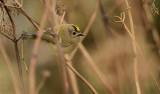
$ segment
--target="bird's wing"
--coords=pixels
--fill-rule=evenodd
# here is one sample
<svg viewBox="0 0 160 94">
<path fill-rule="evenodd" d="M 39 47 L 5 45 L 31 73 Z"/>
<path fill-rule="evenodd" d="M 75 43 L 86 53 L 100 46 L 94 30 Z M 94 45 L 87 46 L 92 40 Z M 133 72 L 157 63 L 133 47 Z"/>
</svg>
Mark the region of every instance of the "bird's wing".
<svg viewBox="0 0 160 94">
<path fill-rule="evenodd" d="M 44 33 L 43 34 L 42 39 L 43 41 L 48 42 L 54 44 L 55 44 L 55 40 L 51 33 L 53 32 L 46 30 L 42 32 Z"/>
</svg>

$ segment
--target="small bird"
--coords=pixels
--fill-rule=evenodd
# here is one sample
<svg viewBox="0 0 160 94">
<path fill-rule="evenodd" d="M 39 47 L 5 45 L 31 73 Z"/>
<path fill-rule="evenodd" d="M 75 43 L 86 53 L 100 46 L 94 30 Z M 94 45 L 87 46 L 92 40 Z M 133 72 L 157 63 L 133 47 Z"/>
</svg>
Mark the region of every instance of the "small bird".
<svg viewBox="0 0 160 94">
<path fill-rule="evenodd" d="M 62 24 L 58 25 L 53 27 L 55 28 L 53 28 L 56 33 L 57 33 L 60 44 L 65 55 L 66 54 L 67 54 L 71 52 L 76 48 L 80 41 L 80 37 L 83 36 L 84 36 L 80 31 L 80 30 L 76 25 L 70 24 Z M 45 42 L 50 45 L 50 46 L 54 53 L 55 54 L 57 55 L 58 54 L 57 47 L 55 43 L 55 40 L 53 36 L 52 37 L 52 32 L 50 27 L 49 29 L 41 31 L 42 34 L 43 32 L 42 38 L 41 38 L 43 42 Z M 31 39 L 36 39 L 36 38 L 40 33 L 37 32 L 35 33 L 24 32 L 22 35 L 22 40 Z"/>
</svg>

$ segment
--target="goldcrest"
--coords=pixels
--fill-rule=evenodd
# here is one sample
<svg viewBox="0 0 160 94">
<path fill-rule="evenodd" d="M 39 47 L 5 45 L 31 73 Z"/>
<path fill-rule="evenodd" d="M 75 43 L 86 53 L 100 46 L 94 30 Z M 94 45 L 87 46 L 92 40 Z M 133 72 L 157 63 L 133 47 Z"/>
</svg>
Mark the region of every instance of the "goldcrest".
<svg viewBox="0 0 160 94">
<path fill-rule="evenodd" d="M 54 27 L 54 31 L 57 33 L 60 44 L 64 53 L 65 54 L 69 53 L 75 49 L 79 43 L 80 41 L 80 37 L 83 36 L 84 36 L 80 31 L 80 29 L 76 26 L 72 24 L 61 24 L 59 25 L 58 25 Z M 40 32 L 43 33 L 43 34 L 42 38 L 41 38 L 43 42 L 45 42 L 50 45 L 51 48 L 55 54 L 58 54 L 57 47 L 55 43 L 54 37 L 50 34 L 53 32 L 49 29 L 48 30 L 44 30 Z M 36 38 L 40 33 L 37 32 L 35 33 L 24 32 L 22 35 L 22 38 L 23 40 L 28 39 L 36 39 Z"/>
</svg>

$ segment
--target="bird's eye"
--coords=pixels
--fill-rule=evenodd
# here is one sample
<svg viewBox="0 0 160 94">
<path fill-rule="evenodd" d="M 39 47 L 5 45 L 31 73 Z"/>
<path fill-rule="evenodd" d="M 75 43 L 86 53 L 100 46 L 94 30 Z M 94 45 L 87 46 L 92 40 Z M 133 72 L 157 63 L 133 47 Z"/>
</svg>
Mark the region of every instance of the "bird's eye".
<svg viewBox="0 0 160 94">
<path fill-rule="evenodd" d="M 76 32 L 71 33 L 74 35 L 76 35 Z"/>
</svg>

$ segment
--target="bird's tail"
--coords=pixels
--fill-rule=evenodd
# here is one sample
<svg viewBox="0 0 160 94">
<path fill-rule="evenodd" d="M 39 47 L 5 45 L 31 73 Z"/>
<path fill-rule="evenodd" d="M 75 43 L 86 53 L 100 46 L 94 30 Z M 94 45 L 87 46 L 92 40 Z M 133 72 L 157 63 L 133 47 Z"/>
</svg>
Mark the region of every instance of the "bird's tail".
<svg viewBox="0 0 160 94">
<path fill-rule="evenodd" d="M 35 39 L 37 36 L 37 34 L 28 32 L 25 32 L 21 34 L 22 36 L 22 40 L 29 39 Z"/>
</svg>

